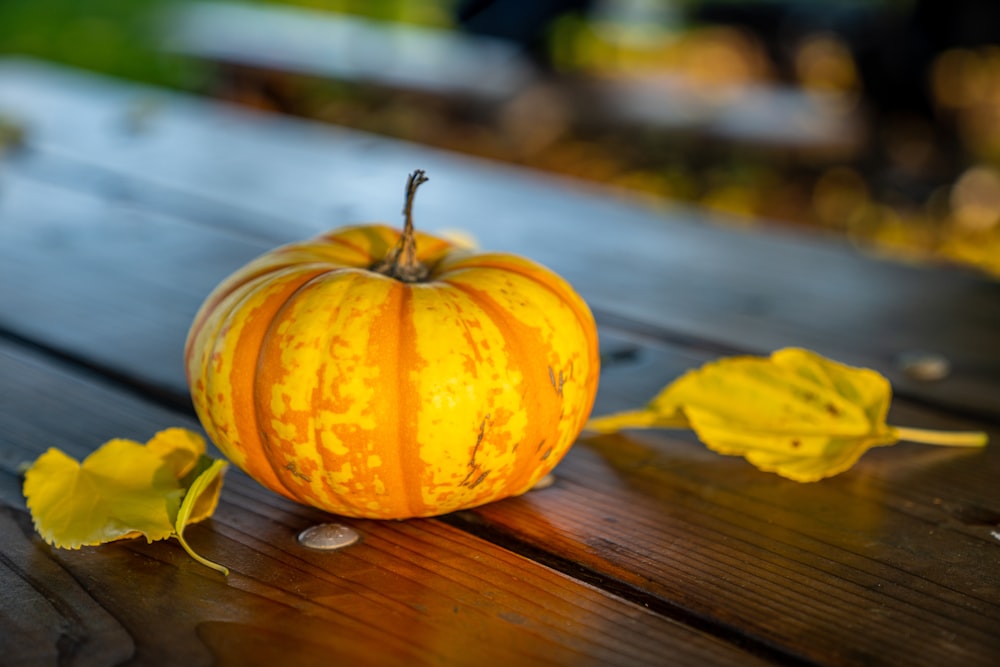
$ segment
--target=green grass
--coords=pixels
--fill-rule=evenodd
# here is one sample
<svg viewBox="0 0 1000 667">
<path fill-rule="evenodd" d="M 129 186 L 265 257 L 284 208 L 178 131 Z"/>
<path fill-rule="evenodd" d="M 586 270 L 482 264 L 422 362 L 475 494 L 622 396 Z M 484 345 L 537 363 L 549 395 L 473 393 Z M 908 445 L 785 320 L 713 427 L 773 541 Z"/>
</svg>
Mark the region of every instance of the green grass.
<svg viewBox="0 0 1000 667">
<path fill-rule="evenodd" d="M 156 20 L 161 11 L 175 3 L 171 0 L 0 0 L 0 57 L 17 53 L 134 80 L 183 89 L 195 88 L 201 79 L 203 71 L 197 63 L 164 53 L 158 44 L 162 28 Z M 309 8 L 365 15 L 372 18 L 435 25 L 447 25 L 453 0 L 263 0 L 272 4 L 296 5 Z"/>
<path fill-rule="evenodd" d="M 183 88 L 192 74 L 191 65 L 163 55 L 157 47 L 157 28 L 154 18 L 158 10 L 167 4 L 169 0 L 3 0 L 0 4 L 0 55 L 21 54 L 132 79 Z"/>
</svg>

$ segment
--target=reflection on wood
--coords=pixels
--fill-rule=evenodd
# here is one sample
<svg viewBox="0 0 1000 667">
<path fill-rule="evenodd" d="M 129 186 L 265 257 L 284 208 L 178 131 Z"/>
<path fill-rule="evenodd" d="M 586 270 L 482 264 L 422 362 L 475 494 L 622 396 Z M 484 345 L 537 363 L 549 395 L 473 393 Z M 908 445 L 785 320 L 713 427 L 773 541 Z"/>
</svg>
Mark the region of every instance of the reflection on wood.
<svg viewBox="0 0 1000 667">
<path fill-rule="evenodd" d="M 296 534 L 331 517 L 283 500 L 231 470 L 216 517 L 186 531 L 194 549 L 234 570 L 228 581 L 195 563 L 174 543 L 131 541 L 80 551 L 51 550 L 34 535 L 21 493 L 18 466 L 54 445 L 79 458 L 112 436 L 144 440 L 163 426 L 194 426 L 180 360 L 184 337 L 200 301 L 223 276 L 269 247 L 344 223 L 398 216 L 400 177 L 420 166 L 432 177 L 415 212 L 417 226 L 466 229 L 487 247 L 527 254 L 565 275 L 594 307 L 601 331 L 603 368 L 596 413 L 638 406 L 680 373 L 716 356 L 796 345 L 885 372 L 899 391 L 889 421 L 913 427 L 997 430 L 1000 402 L 998 285 L 973 275 L 878 262 L 816 239 L 744 234 L 700 224 L 695 210 L 645 210 L 557 180 L 350 132 L 293 123 L 166 94 L 141 133 L 121 132 L 120 120 L 134 100 L 156 93 L 20 60 L 0 64 L 0 111 L 29 120 L 26 147 L 4 159 L 0 191 L 0 638 L 14 665 L 41 662 L 203 664 L 312 664 L 338 657 L 359 664 L 632 664 L 993 665 L 1000 654 L 1000 583 L 995 568 L 1000 511 L 995 490 L 1000 461 L 995 445 L 969 452 L 902 444 L 867 453 L 851 472 L 806 486 L 756 471 L 741 459 L 714 455 L 687 433 L 663 431 L 585 438 L 573 448 L 545 490 L 442 519 L 405 522 L 348 521 L 363 539 L 347 549 L 324 553 L 299 546 Z M 911 349 L 943 355 L 951 365 L 947 378 L 933 381 L 905 377 L 894 360 Z"/>
</svg>

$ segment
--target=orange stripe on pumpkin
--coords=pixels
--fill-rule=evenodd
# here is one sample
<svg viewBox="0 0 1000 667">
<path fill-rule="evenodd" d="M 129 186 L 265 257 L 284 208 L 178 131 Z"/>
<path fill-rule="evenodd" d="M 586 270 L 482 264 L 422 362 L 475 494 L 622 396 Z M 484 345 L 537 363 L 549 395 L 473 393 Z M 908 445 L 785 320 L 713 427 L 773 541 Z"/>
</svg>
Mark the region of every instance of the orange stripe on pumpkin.
<svg viewBox="0 0 1000 667">
<path fill-rule="evenodd" d="M 207 299 L 191 329 L 185 352 L 191 392 L 207 430 L 224 452 L 266 486 L 302 502 L 342 514 L 387 518 L 440 514 L 525 491 L 560 460 L 588 416 L 596 389 L 598 366 L 596 331 L 589 309 L 566 282 L 534 262 L 504 255 L 450 257 L 451 243 L 418 233 L 417 256 L 433 268 L 430 282 L 406 284 L 366 270 L 395 244 L 400 232 L 387 226 L 359 226 L 272 251 L 232 275 Z"/>
<path fill-rule="evenodd" d="M 453 283 L 455 287 L 470 297 L 502 333 L 506 346 L 505 352 L 522 375 L 519 395 L 521 408 L 527 415 L 527 429 L 522 440 L 511 445 L 517 447 L 513 460 L 516 471 L 507 475 L 508 485 L 513 493 L 521 493 L 529 488 L 532 482 L 532 473 L 538 466 L 537 458 L 539 449 L 545 447 L 547 436 L 553 422 L 558 420 L 560 406 L 553 396 L 547 380 L 536 369 L 540 368 L 536 360 L 538 355 L 548 353 L 541 345 L 538 331 L 522 324 L 512 317 L 510 312 L 501 307 L 489 293 L 466 284 Z M 536 476 L 541 477 L 558 461 L 554 458 L 551 465 L 545 464 L 546 470 Z"/>
</svg>

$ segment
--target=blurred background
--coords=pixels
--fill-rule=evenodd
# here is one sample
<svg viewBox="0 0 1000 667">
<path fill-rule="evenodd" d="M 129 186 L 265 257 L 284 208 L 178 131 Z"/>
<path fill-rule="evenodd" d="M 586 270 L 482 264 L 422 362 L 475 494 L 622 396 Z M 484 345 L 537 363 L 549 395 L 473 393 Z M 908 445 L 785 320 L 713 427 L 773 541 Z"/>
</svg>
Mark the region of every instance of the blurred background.
<svg viewBox="0 0 1000 667">
<path fill-rule="evenodd" d="M 1000 3 L 993 0 L 430 0 L 260 0 L 238 4 L 135 0 L 3 0 L 0 4 L 0 54 L 25 54 L 117 76 L 574 177 L 653 204 L 686 202 L 714 211 L 725 224 L 785 226 L 848 238 L 866 250 L 918 262 L 949 262 L 1000 278 Z M 10 122 L 0 119 L 0 136 L 17 134 Z"/>
</svg>

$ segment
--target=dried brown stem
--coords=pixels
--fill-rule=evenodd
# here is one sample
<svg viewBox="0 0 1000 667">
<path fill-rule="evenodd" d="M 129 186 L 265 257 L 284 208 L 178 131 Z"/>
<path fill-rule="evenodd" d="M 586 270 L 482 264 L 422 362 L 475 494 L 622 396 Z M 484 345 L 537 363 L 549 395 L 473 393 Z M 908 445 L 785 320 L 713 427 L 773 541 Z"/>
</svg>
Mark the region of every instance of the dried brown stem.
<svg viewBox="0 0 1000 667">
<path fill-rule="evenodd" d="M 417 260 L 415 235 L 412 217 L 412 208 L 417 188 L 429 180 L 423 170 L 416 170 L 408 177 L 405 193 L 405 203 L 402 211 L 404 216 L 404 227 L 402 235 L 397 243 L 385 258 L 372 267 L 373 270 L 405 282 L 417 282 L 426 278 L 429 272 L 428 268 Z"/>
</svg>

